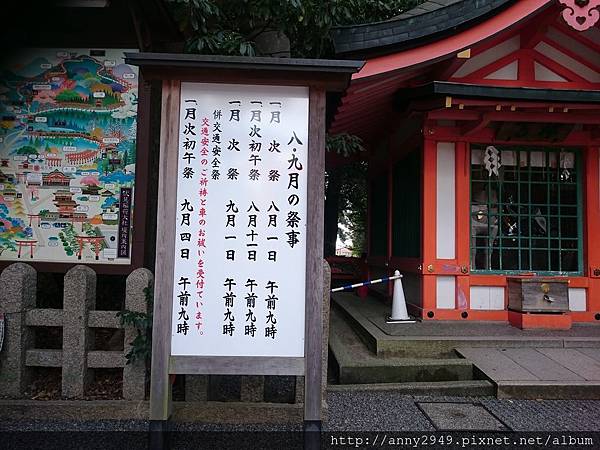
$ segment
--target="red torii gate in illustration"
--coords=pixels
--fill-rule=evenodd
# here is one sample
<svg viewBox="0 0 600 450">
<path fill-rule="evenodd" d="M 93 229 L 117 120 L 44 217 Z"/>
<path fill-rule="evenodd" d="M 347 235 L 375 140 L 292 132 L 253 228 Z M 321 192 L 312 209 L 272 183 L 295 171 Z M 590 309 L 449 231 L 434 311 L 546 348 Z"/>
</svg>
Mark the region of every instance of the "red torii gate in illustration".
<svg viewBox="0 0 600 450">
<path fill-rule="evenodd" d="M 38 214 L 27 214 L 27 215 L 29 219 L 29 226 L 32 226 L 32 223 L 33 219 L 37 218 L 37 225 L 39 228 L 41 220 L 41 216 Z"/>
<path fill-rule="evenodd" d="M 83 248 L 86 242 L 90 243 L 95 254 L 95 259 L 98 260 L 102 245 L 102 241 L 104 240 L 104 236 L 76 236 L 77 241 L 79 245 L 78 257 L 79 261 L 82 257 Z"/>
<path fill-rule="evenodd" d="M 79 217 L 80 216 L 73 215 L 72 217 L 71 215 L 70 221 L 73 226 L 77 222 L 81 223 L 81 231 L 83 231 L 83 225 L 87 220 L 88 219 L 87 216 L 83 216 Z"/>
<path fill-rule="evenodd" d="M 17 240 L 15 241 L 18 247 L 18 253 L 17 257 L 20 258 L 21 256 L 22 247 L 27 246 L 30 248 L 30 258 L 33 258 L 34 249 L 37 244 L 37 240 Z"/>
</svg>

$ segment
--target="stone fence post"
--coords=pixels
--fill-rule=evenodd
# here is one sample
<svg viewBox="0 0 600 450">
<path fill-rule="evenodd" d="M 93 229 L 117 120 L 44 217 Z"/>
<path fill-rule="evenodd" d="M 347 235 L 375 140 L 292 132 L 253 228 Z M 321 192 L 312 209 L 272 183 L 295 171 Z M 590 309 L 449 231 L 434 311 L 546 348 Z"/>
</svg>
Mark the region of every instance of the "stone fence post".
<svg viewBox="0 0 600 450">
<path fill-rule="evenodd" d="M 125 309 L 132 311 L 143 313 L 148 313 L 148 304 L 145 289 L 148 288 L 153 293 L 154 277 L 150 270 L 143 268 L 138 268 L 131 273 L 127 278 L 126 283 L 126 288 Z M 145 361 L 137 360 L 136 361 L 125 365 L 123 371 L 123 398 L 127 400 L 144 400 L 145 396 L 145 380 L 146 368 Z M 131 344 L 139 332 L 133 327 L 129 326 L 125 328 L 124 339 L 124 353 L 127 354 L 131 349 Z"/>
<path fill-rule="evenodd" d="M 67 398 L 73 398 L 82 397 L 88 384 L 91 380 L 91 373 L 87 365 L 87 353 L 91 339 L 91 332 L 88 326 L 89 311 L 95 308 L 96 296 L 96 274 L 91 268 L 83 265 L 77 265 L 68 271 L 64 278 L 64 287 L 63 308 L 64 312 L 63 337 L 62 395 Z"/>
<path fill-rule="evenodd" d="M 0 395 L 5 395 L 11 397 L 21 397 L 30 381 L 31 371 L 26 365 L 26 351 L 33 347 L 34 333 L 32 329 L 26 326 L 26 311 L 36 308 L 37 272 L 30 266 L 23 263 L 16 263 L 7 267 L 0 276 L 0 310 L 5 316 L 5 334 L 3 347 L 0 353 Z"/>
</svg>

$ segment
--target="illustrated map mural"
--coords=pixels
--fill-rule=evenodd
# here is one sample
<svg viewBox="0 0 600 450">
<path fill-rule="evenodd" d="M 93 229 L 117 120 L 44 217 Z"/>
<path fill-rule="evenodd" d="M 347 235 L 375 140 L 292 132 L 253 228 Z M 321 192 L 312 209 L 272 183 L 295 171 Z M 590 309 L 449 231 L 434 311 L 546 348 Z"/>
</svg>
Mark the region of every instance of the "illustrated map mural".
<svg viewBox="0 0 600 450">
<path fill-rule="evenodd" d="M 124 64 L 124 50 L 54 49 L 31 49 L 19 52 L 17 58 L 2 63 L 0 69 L 0 260 L 124 264 L 131 263 L 131 237 L 136 156 L 137 97 L 138 83 L 137 68 Z"/>
</svg>

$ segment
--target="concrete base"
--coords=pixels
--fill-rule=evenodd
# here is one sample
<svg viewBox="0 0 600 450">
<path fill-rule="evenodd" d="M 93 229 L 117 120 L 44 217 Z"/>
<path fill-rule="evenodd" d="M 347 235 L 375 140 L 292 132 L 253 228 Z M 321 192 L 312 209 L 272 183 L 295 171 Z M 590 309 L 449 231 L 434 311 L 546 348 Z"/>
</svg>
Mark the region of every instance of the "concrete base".
<svg viewBox="0 0 600 450">
<path fill-rule="evenodd" d="M 456 358 L 454 349 L 458 347 L 495 347 L 499 348 L 524 347 L 547 347 L 551 348 L 582 347 L 600 347 L 600 323 L 584 324 L 575 322 L 570 330 L 548 329 L 523 330 L 516 328 L 505 322 L 463 322 L 425 321 L 413 324 L 386 324 L 385 319 L 390 313 L 390 307 L 371 297 L 361 299 L 352 294 L 338 293 L 332 295 L 333 304 L 371 352 L 384 357 L 429 358 Z"/>
<path fill-rule="evenodd" d="M 129 401 L 123 400 L 91 401 L 69 400 L 47 401 L 23 400 L 0 400 L 0 420 L 71 420 L 75 421 L 90 420 L 148 420 L 149 414 L 149 401 Z M 258 424 L 271 423 L 299 423 L 303 422 L 304 404 L 281 404 L 222 402 L 173 402 L 173 412 L 171 420 L 175 422 L 185 422 L 245 424 L 254 423 Z"/>
<path fill-rule="evenodd" d="M 548 313 L 532 313 L 513 311 L 508 311 L 509 323 L 513 326 L 524 330 L 539 329 L 566 330 L 570 330 L 572 326 L 572 317 L 567 313 L 558 313 L 554 314 Z"/>
<path fill-rule="evenodd" d="M 401 324 L 416 323 L 417 321 L 417 319 L 411 319 L 413 318 L 405 319 L 394 319 L 390 316 L 386 318 L 386 323 L 391 324 Z"/>
<path fill-rule="evenodd" d="M 78 421 L 87 420 L 148 420 L 149 414 L 148 401 L 108 400 L 86 401 L 82 400 L 55 400 L 47 401 L 25 400 L 0 400 L 0 420 L 45 420 L 49 419 Z"/>
<path fill-rule="evenodd" d="M 558 400 L 562 399 L 573 400 L 600 400 L 600 382 L 571 382 L 543 381 L 501 381 L 497 383 L 497 398 L 527 399 L 539 399 Z"/>
<path fill-rule="evenodd" d="M 332 327 L 335 331 L 330 335 L 330 349 L 337 365 L 337 371 L 340 384 L 396 383 L 411 382 L 423 382 L 471 380 L 473 375 L 473 365 L 464 359 L 442 359 L 422 358 L 378 357 L 367 350 L 364 345 L 339 315 L 334 312 L 331 317 Z"/>
<path fill-rule="evenodd" d="M 419 396 L 477 397 L 480 396 L 494 396 L 496 391 L 494 385 L 486 380 L 466 380 L 462 381 L 417 382 L 395 383 L 357 384 L 331 385 L 327 388 L 329 392 L 388 392 L 396 394 Z"/>
</svg>

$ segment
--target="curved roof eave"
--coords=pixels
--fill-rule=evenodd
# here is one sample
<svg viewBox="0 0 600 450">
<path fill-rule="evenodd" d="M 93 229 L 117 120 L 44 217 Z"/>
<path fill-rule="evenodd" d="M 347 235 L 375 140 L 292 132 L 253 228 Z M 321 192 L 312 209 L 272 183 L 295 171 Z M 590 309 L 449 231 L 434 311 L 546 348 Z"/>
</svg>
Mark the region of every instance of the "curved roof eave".
<svg viewBox="0 0 600 450">
<path fill-rule="evenodd" d="M 551 5 L 554 0 L 529 0 L 525 1 L 519 1 L 504 9 L 495 15 L 460 32 L 435 41 L 394 53 L 369 59 L 360 71 L 352 76 L 353 81 L 408 68 L 415 68 L 421 65 L 434 62 L 464 50 L 479 42 L 517 25 L 530 16 Z"/>
<path fill-rule="evenodd" d="M 336 27 L 332 32 L 335 50 L 338 55 L 350 55 L 371 56 L 409 47 L 454 31 L 458 28 L 462 28 L 474 22 L 480 21 L 515 2 L 517 0 L 428 0 L 416 7 L 394 18 L 384 21 L 364 24 Z"/>
</svg>

